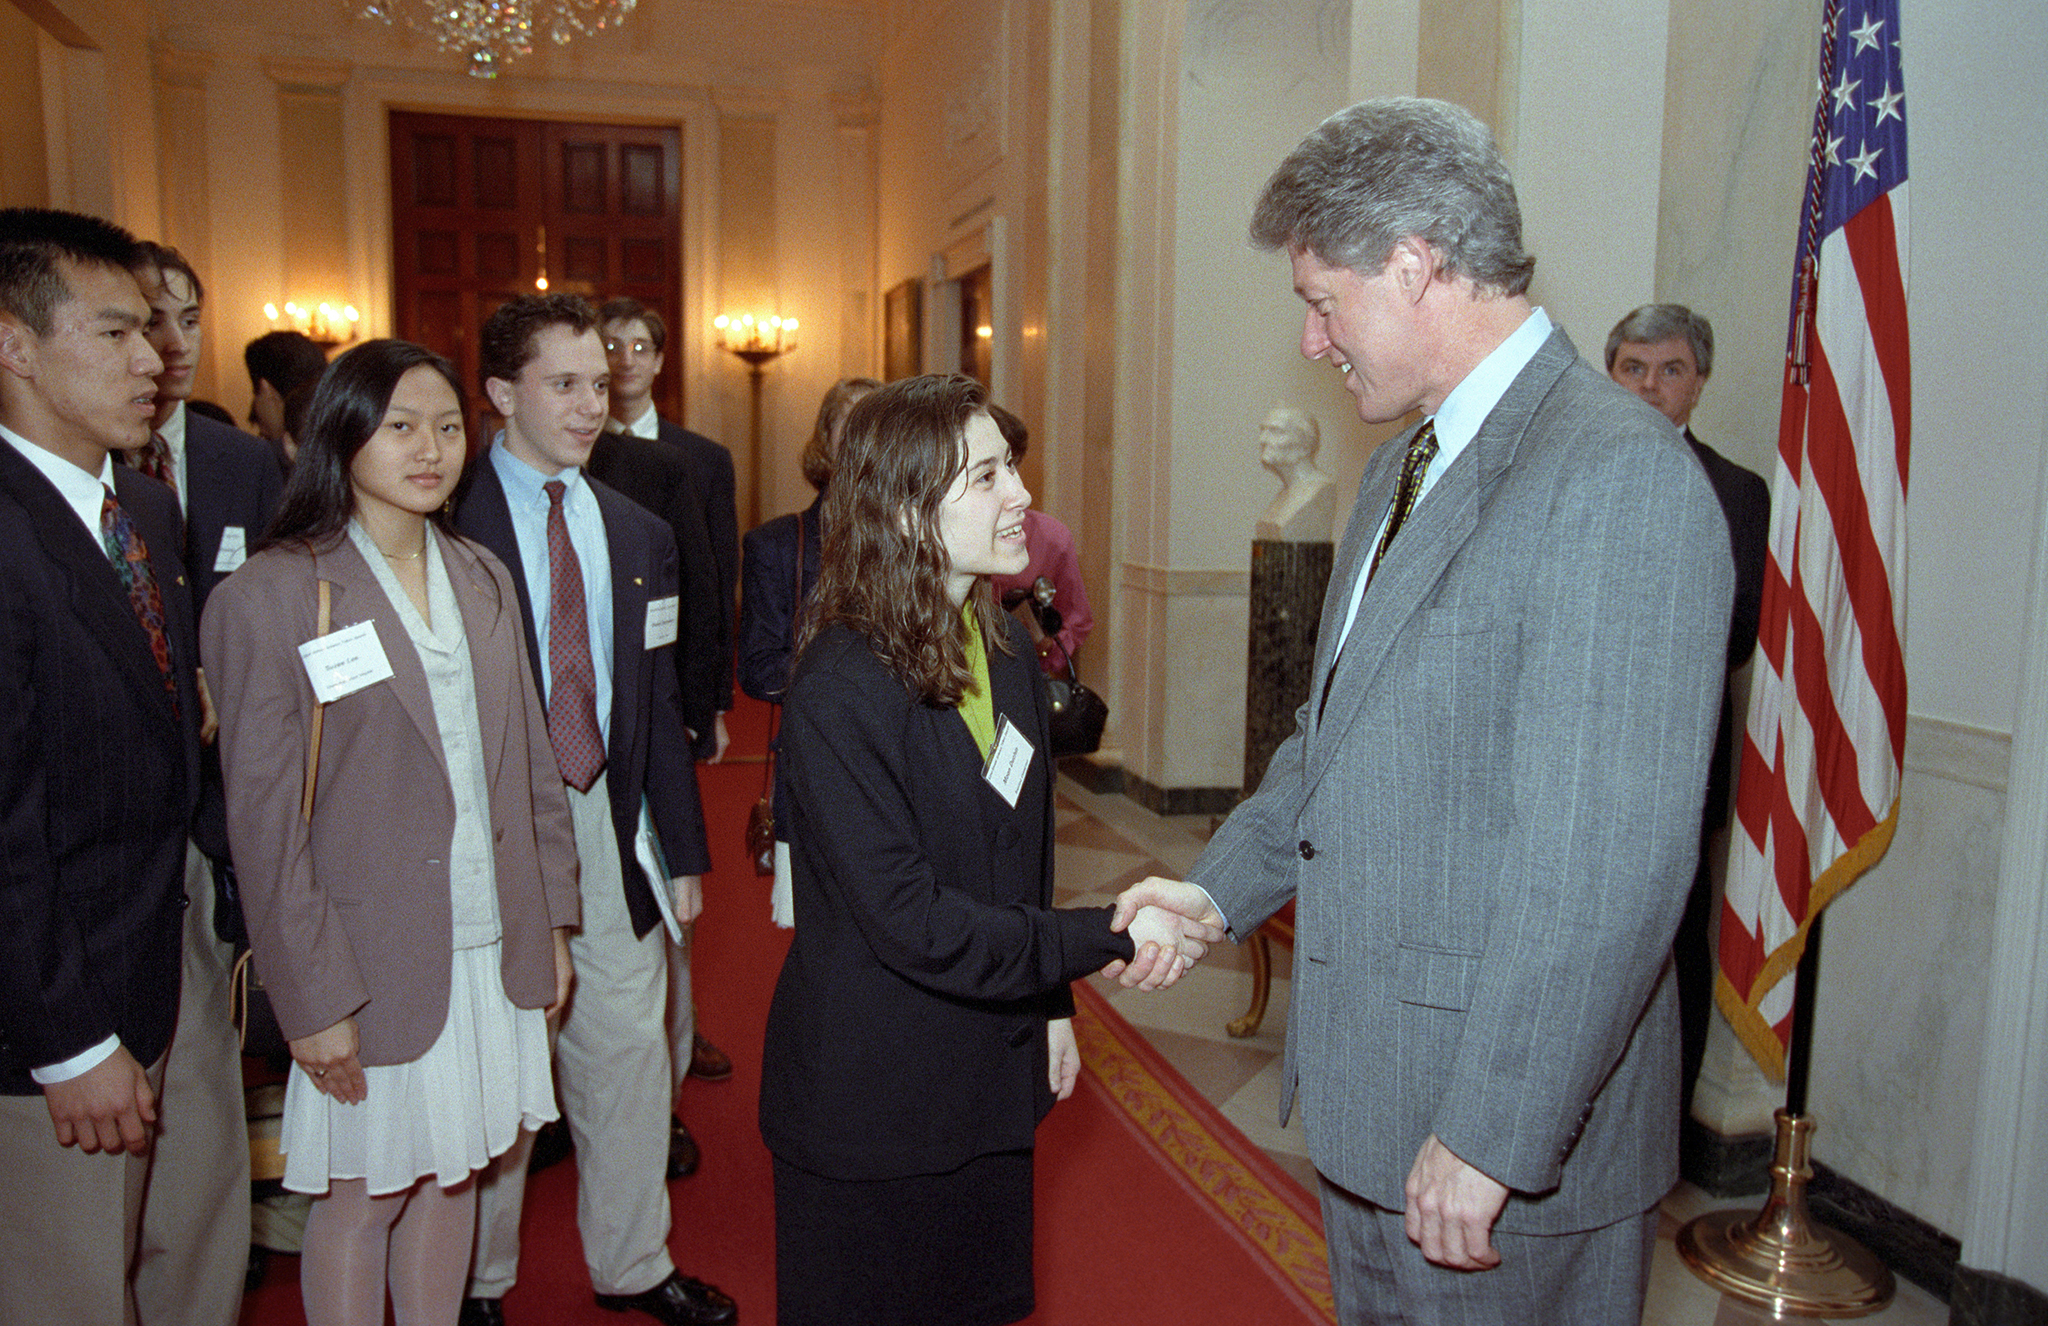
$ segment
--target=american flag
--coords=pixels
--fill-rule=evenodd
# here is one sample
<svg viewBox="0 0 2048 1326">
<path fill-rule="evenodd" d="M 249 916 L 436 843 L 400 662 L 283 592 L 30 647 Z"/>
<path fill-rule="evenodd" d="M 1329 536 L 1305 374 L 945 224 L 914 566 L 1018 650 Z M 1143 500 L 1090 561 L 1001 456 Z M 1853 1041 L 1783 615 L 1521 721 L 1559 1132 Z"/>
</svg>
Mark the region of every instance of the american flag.
<svg viewBox="0 0 2048 1326">
<path fill-rule="evenodd" d="M 1720 941 L 1719 1004 L 1765 1070 L 1782 1076 L 1790 1032 L 1794 969 L 1821 909 L 1882 856 L 1896 827 L 1905 735 L 1907 690 L 1904 663 L 1905 500 L 1909 471 L 1910 361 L 1904 272 L 1907 258 L 1907 143 L 1897 0 L 1826 0 L 1821 37 L 1821 76 L 1796 270 L 1755 678 L 1743 747 Z"/>
</svg>

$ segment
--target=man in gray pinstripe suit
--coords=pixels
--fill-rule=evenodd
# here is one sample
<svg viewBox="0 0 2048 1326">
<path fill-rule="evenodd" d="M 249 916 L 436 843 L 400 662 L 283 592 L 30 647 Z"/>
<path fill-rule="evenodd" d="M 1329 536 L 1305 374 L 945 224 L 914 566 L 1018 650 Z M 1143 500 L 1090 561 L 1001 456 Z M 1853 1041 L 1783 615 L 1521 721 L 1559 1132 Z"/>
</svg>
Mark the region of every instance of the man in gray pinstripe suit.
<svg viewBox="0 0 2048 1326">
<path fill-rule="evenodd" d="M 1188 885 L 1148 880 L 1125 896 L 1203 912 L 1211 901 L 1240 939 L 1292 897 L 1298 934 L 1281 1112 L 1301 1094 L 1343 1322 L 1638 1322 L 1658 1201 L 1676 1178 L 1677 1018 L 1669 951 L 1692 871 L 1732 591 L 1724 525 L 1710 486 L 1670 423 L 1591 368 L 1525 293 L 1531 272 L 1512 183 L 1485 126 L 1447 103 L 1400 99 L 1362 103 L 1327 120 L 1282 163 L 1259 198 L 1251 233 L 1261 247 L 1286 250 L 1307 312 L 1300 350 L 1337 366 L 1367 422 L 1423 417 L 1369 460 L 1324 604 L 1311 696 L 1257 791 L 1217 832 Z"/>
</svg>

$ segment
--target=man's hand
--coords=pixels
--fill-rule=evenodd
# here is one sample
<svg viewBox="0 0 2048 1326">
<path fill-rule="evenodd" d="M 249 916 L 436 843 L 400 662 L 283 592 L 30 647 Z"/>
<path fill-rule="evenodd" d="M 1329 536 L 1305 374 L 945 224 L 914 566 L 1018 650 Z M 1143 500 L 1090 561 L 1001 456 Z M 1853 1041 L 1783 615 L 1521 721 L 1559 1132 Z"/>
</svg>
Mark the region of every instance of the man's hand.
<svg viewBox="0 0 2048 1326">
<path fill-rule="evenodd" d="M 1076 1036 L 1071 1019 L 1054 1019 L 1048 1022 L 1048 1037 L 1050 1084 L 1057 1100 L 1064 1101 L 1070 1097 L 1076 1085 L 1081 1064 Z"/>
<path fill-rule="evenodd" d="M 1152 876 L 1133 886 L 1119 896 L 1111 925 L 1113 932 L 1127 929 L 1142 907 L 1156 907 L 1178 914 L 1193 923 L 1188 933 L 1205 944 L 1220 941 L 1224 936 L 1221 917 L 1204 891 L 1190 883 Z M 1138 949 L 1131 963 L 1112 962 L 1101 974 L 1120 981 L 1123 986 L 1149 991 L 1171 985 L 1201 954 L 1176 962 L 1178 946 L 1148 945 L 1136 931 L 1132 933 Z"/>
<path fill-rule="evenodd" d="M 679 923 L 687 925 L 695 921 L 701 915 L 703 899 L 700 875 L 675 876 L 671 882 L 673 910 Z"/>
<path fill-rule="evenodd" d="M 715 716 L 714 743 L 714 751 L 707 763 L 721 763 L 731 743 L 725 715 L 720 713 Z"/>
<path fill-rule="evenodd" d="M 1427 1138 L 1405 1183 L 1405 1229 L 1408 1237 L 1431 1263 L 1462 1270 L 1487 1270 L 1499 1265 L 1501 1259 L 1491 1240 L 1491 1229 L 1503 1209 L 1509 1189 L 1456 1156 L 1432 1134 Z"/>
<path fill-rule="evenodd" d="M 544 1017 L 552 1019 L 558 1016 L 567 1004 L 574 982 L 574 970 L 568 944 L 568 927 L 555 927 L 552 931 L 553 950 L 556 979 L 556 997 L 544 1012 Z"/>
<path fill-rule="evenodd" d="M 120 1152 L 141 1155 L 149 1149 L 150 1127 L 156 1122 L 155 1097 L 144 1070 L 125 1047 L 117 1046 L 114 1053 L 86 1073 L 42 1088 L 59 1146 L 77 1146 L 83 1153 Z"/>
<path fill-rule="evenodd" d="M 366 1096 L 366 1079 L 358 1056 L 359 1042 L 357 1026 L 351 1016 L 311 1035 L 289 1041 L 289 1049 L 294 1059 L 306 1072 L 321 1093 L 347 1104 L 360 1103 Z"/>
<path fill-rule="evenodd" d="M 218 715 L 208 689 L 204 668 L 196 668 L 195 673 L 196 686 L 201 706 L 200 740 L 204 746 L 212 744 L 218 732 Z"/>
<path fill-rule="evenodd" d="M 1208 944 L 1222 937 L 1222 931 L 1211 925 L 1156 906 L 1145 906 L 1131 920 L 1127 930 L 1136 947 L 1135 959 L 1120 975 L 1124 986 L 1148 991 L 1170 987 L 1206 954 Z M 1105 968 L 1105 974 L 1117 974 Z"/>
</svg>

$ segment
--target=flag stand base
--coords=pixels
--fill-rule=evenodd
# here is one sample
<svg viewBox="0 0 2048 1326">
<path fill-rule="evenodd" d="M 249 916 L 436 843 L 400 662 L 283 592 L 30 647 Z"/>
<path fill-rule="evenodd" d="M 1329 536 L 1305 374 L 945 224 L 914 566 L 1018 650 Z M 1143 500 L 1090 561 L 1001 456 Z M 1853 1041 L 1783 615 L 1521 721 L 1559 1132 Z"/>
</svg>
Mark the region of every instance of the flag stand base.
<svg viewBox="0 0 2048 1326">
<path fill-rule="evenodd" d="M 1727 1295 L 1771 1309 L 1775 1315 L 1823 1318 L 1863 1316 L 1881 1309 L 1892 1299 L 1895 1287 L 1891 1271 L 1856 1241 L 1809 1218 L 1805 1188 L 1812 1175 L 1809 1159 L 1813 1119 L 1781 1109 L 1776 1112 L 1776 1140 L 1770 1192 L 1759 1214 L 1728 1210 L 1698 1217 L 1681 1229 L 1676 1240 L 1681 1257 L 1695 1274 Z"/>
</svg>

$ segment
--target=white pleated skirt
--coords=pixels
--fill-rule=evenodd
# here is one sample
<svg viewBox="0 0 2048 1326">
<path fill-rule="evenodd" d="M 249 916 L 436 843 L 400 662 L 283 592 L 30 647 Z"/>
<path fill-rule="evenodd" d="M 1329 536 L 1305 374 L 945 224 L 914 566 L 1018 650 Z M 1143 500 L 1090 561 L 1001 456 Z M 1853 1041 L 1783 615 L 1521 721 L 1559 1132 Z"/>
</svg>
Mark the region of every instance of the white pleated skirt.
<svg viewBox="0 0 2048 1326">
<path fill-rule="evenodd" d="M 521 1130 L 558 1118 L 544 1011 L 515 1008 L 503 992 L 500 942 L 454 951 L 447 1023 L 437 1041 L 419 1058 L 403 1064 L 365 1067 L 366 1097 L 360 1104 L 343 1104 L 319 1092 L 302 1066 L 292 1065 L 281 1126 L 285 1188 L 304 1193 L 325 1194 L 331 1178 L 364 1179 L 372 1196 L 404 1191 L 429 1174 L 444 1188 L 456 1186 L 511 1145 Z"/>
</svg>

